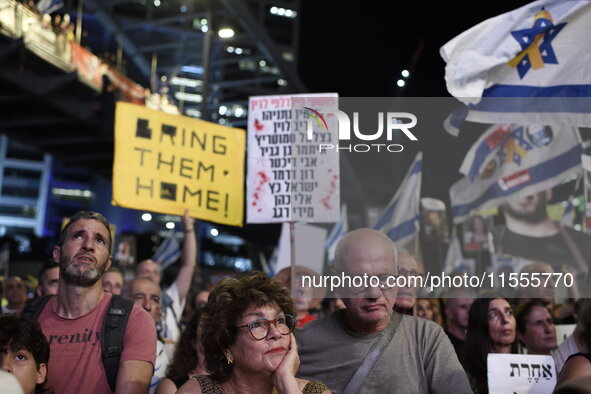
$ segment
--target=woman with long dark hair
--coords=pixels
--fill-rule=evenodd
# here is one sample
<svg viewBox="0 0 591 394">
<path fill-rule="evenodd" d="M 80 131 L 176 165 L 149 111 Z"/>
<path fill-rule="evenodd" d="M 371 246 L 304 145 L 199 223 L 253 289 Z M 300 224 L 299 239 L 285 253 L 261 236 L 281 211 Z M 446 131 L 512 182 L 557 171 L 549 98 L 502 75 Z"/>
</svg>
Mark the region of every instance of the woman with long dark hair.
<svg viewBox="0 0 591 394">
<path fill-rule="evenodd" d="M 166 377 L 162 379 L 157 388 L 154 394 L 170 394 L 174 393 L 188 380 L 193 376 L 206 374 L 202 345 L 199 339 L 198 331 L 202 312 L 202 308 L 198 308 L 190 319 L 180 338 L 180 340 L 175 350 L 173 358 L 169 364 L 166 373 Z"/>
<path fill-rule="evenodd" d="M 499 297 L 481 298 L 475 300 L 470 308 L 466 341 L 464 347 L 463 363 L 475 394 L 488 393 L 487 374 L 487 357 L 489 353 L 516 353 L 516 322 L 511 305 L 505 298 Z"/>
</svg>

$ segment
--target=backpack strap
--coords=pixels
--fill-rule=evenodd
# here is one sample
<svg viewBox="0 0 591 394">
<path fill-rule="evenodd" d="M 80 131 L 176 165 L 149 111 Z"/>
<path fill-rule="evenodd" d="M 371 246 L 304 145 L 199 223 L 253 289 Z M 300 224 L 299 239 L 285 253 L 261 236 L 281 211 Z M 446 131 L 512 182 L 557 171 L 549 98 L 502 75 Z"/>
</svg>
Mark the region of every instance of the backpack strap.
<svg viewBox="0 0 591 394">
<path fill-rule="evenodd" d="M 34 320 L 38 320 L 38 318 L 45 306 L 54 295 L 43 295 L 45 296 L 38 297 L 31 300 L 26 304 L 22 312 L 23 316 L 30 318 Z"/>
<path fill-rule="evenodd" d="M 112 295 L 107 311 L 103 319 L 103 323 L 101 331 L 101 347 L 103 363 L 110 388 L 114 392 L 116 387 L 117 375 L 118 375 L 120 358 L 124 345 L 124 336 L 129 317 L 134 304 L 133 301 L 118 295 Z"/>
</svg>

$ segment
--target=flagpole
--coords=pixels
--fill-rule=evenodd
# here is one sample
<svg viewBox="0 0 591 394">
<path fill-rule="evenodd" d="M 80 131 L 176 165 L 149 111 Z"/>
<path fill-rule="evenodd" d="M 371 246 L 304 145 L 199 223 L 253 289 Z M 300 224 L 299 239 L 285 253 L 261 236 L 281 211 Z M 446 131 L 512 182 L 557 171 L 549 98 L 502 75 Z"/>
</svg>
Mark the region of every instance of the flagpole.
<svg viewBox="0 0 591 394">
<path fill-rule="evenodd" d="M 83 0 L 80 0 L 78 3 L 77 13 L 76 28 L 76 35 L 75 33 L 76 38 L 76 42 L 80 45 L 81 45 L 82 32 L 82 27 L 83 7 Z"/>
<path fill-rule="evenodd" d="M 583 184 L 584 188 L 583 190 L 585 201 L 585 213 L 583 223 L 583 229 L 585 232 L 589 232 L 590 228 L 587 221 L 591 219 L 589 213 L 591 206 L 591 191 L 589 186 L 589 182 L 591 181 L 590 173 L 584 165 L 583 170 Z"/>
<path fill-rule="evenodd" d="M 295 276 L 296 271 L 295 268 L 296 264 L 295 257 L 296 259 L 295 244 L 295 224 L 294 220 L 289 222 L 290 228 L 290 259 L 291 273 L 290 277 L 291 283 L 292 295 L 293 297 L 293 291 L 295 288 L 296 282 L 295 284 L 296 274 Z"/>
</svg>

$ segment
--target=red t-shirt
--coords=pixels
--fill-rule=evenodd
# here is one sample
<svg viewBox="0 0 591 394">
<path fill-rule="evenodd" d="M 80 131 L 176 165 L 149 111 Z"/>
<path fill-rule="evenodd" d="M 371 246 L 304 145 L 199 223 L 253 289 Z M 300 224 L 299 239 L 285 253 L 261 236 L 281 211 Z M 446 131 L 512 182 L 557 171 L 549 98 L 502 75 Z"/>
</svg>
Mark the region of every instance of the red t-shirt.
<svg viewBox="0 0 591 394">
<path fill-rule="evenodd" d="M 297 327 L 300 328 L 301 328 L 306 324 L 317 319 L 309 313 L 307 313 L 303 318 L 297 321 Z"/>
<path fill-rule="evenodd" d="M 95 394 L 112 393 L 108 383 L 102 359 L 100 337 L 103 318 L 112 296 L 106 292 L 101 302 L 87 314 L 75 319 L 62 318 L 54 312 L 55 308 L 56 298 L 52 298 L 40 315 L 38 320 L 45 335 L 49 342 L 51 350 L 45 387 L 46 392 L 59 394 L 74 393 L 91 393 Z M 140 307 L 134 305 L 127 324 L 124 339 L 123 351 L 119 363 L 129 360 L 138 360 L 150 362 L 154 366 L 156 354 L 156 334 L 155 325 L 149 314 Z"/>
</svg>

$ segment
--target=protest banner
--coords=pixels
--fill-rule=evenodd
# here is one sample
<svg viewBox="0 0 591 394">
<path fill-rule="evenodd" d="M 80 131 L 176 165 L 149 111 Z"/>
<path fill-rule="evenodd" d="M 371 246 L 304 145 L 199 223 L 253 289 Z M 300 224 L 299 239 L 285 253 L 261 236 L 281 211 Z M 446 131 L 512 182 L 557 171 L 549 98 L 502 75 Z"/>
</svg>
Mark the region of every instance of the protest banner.
<svg viewBox="0 0 591 394">
<path fill-rule="evenodd" d="M 336 94 L 312 94 L 290 96 L 265 96 L 251 97 L 249 104 L 248 144 L 247 205 L 247 222 L 252 223 L 265 223 L 295 221 L 310 222 L 335 222 L 339 220 L 340 198 L 339 188 L 340 182 L 338 151 L 320 151 L 318 143 L 336 141 L 338 128 L 334 116 L 326 116 L 326 121 L 321 123 L 316 114 L 336 108 L 338 99 Z M 307 132 L 308 121 L 314 131 L 309 140 Z"/>
<path fill-rule="evenodd" d="M 496 125 L 490 127 L 469 150 L 459 171 L 467 176 L 452 185 L 450 193 L 454 223 L 461 223 L 479 210 L 501 205 L 509 199 L 523 197 L 551 188 L 569 177 L 581 173 L 581 152 L 580 137 L 577 129 L 570 127 L 553 127 L 534 125 Z"/>
<path fill-rule="evenodd" d="M 187 207 L 192 217 L 219 223 L 239 226 L 243 224 L 245 131 L 187 117 L 167 114 L 132 104 L 119 102 L 116 109 L 115 132 L 115 154 L 113 172 L 113 204 L 123 207 L 177 215 L 182 215 Z"/>
<path fill-rule="evenodd" d="M 87 49 L 75 42 L 71 42 L 72 62 L 76 69 L 81 80 L 88 85 L 99 92 L 102 91 L 103 85 L 103 77 L 105 65 L 103 65 L 99 58 Z"/>
<path fill-rule="evenodd" d="M 141 105 L 145 104 L 146 96 L 146 92 L 144 88 L 119 72 L 115 67 L 108 65 L 105 71 L 105 75 L 109 78 L 110 82 L 115 88 L 119 90 L 122 96 L 122 100 Z"/>
<path fill-rule="evenodd" d="M 556 384 L 556 377 L 555 364 L 552 356 L 532 355 L 504 354 L 488 354 L 487 364 L 488 366 L 488 382 L 490 394 L 511 393 L 522 394 L 524 393 L 549 394 L 553 392 Z"/>
</svg>

